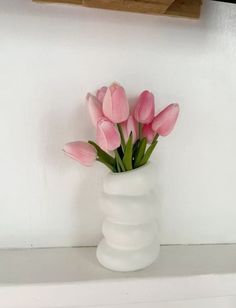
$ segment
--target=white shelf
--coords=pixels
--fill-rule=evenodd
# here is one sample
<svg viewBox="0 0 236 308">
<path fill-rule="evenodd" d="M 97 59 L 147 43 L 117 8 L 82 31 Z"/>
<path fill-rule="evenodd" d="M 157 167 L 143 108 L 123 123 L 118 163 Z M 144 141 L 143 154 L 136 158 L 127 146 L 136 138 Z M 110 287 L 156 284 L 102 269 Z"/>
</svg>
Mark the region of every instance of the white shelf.
<svg viewBox="0 0 236 308">
<path fill-rule="evenodd" d="M 0 250 L 0 308 L 19 307 L 62 308 L 94 306 L 103 307 L 103 305 L 116 305 L 113 307 L 131 307 L 134 303 L 140 307 L 158 307 L 154 304 L 160 302 L 195 300 L 227 297 L 227 301 L 233 302 L 232 308 L 236 306 L 236 262 L 236 245 L 197 245 L 193 246 L 162 246 L 160 258 L 156 263 L 144 270 L 131 273 L 119 273 L 106 270 L 98 264 L 95 255 L 95 248 L 56 248 L 48 249 Z M 222 305 L 218 307 L 227 307 Z"/>
</svg>

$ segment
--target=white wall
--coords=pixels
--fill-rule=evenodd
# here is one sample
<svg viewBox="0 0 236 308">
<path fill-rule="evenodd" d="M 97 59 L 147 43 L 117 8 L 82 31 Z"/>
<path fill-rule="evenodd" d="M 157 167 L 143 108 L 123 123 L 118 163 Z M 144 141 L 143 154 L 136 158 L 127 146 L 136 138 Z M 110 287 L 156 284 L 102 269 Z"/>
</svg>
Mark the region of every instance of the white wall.
<svg viewBox="0 0 236 308">
<path fill-rule="evenodd" d="M 226 4 L 209 1 L 204 4 L 200 21 L 87 9 L 74 6 L 34 4 L 29 0 L 0 0 L 0 215 L 0 247 L 72 246 L 96 244 L 100 237 L 101 219 L 97 201 L 102 176 L 107 172 L 101 165 L 91 169 L 85 168 L 64 156 L 61 150 L 65 142 L 78 139 L 85 139 L 93 137 L 84 102 L 86 92 L 115 80 L 121 82 L 127 89 L 128 94 L 133 97 L 143 89 L 150 89 L 156 96 L 158 110 L 171 101 L 179 102 L 181 106 L 181 116 L 173 134 L 160 142 L 155 158 L 157 162 L 157 191 L 162 208 L 162 243 L 199 243 L 236 242 L 236 195 L 235 191 L 236 175 L 236 88 L 235 83 L 236 61 L 236 5 Z"/>
</svg>

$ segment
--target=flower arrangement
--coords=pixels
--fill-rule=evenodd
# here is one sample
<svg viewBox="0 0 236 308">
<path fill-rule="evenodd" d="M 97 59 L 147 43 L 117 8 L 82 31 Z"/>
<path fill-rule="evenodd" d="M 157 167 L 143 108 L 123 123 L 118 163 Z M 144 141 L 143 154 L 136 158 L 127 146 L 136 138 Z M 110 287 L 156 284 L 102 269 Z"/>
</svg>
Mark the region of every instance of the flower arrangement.
<svg viewBox="0 0 236 308">
<path fill-rule="evenodd" d="M 154 97 L 152 93 L 146 90 L 141 93 L 133 109 L 130 108 L 124 88 L 118 84 L 114 83 L 109 87 L 103 87 L 97 91 L 96 96 L 89 93 L 87 96 L 87 105 L 91 120 L 96 129 L 96 142 L 92 141 L 85 142 L 81 141 L 70 142 L 65 145 L 64 152 L 69 156 L 86 166 L 91 166 L 95 161 L 99 161 L 108 167 L 113 173 L 129 171 L 144 165 L 147 163 L 157 144 L 159 136 L 167 136 L 173 129 L 177 120 L 179 112 L 179 104 L 170 104 L 155 116 L 155 110 Z"/>
</svg>

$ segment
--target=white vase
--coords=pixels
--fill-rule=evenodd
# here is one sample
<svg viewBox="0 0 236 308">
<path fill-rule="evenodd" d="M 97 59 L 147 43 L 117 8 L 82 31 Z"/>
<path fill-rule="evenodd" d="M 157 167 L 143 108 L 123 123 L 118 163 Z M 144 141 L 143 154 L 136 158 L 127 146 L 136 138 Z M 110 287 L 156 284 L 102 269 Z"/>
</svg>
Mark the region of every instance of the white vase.
<svg viewBox="0 0 236 308">
<path fill-rule="evenodd" d="M 152 190 L 154 173 L 155 171 L 151 163 L 149 163 L 141 167 L 128 172 L 118 173 L 110 173 L 105 176 L 103 183 L 103 193 L 100 202 L 102 211 L 105 215 L 102 229 L 104 237 L 97 247 L 97 259 L 106 268 L 116 271 L 133 271 L 142 269 L 153 263 L 159 254 L 160 246 L 160 242 L 158 238 L 157 225 L 155 217 L 155 196 Z"/>
</svg>

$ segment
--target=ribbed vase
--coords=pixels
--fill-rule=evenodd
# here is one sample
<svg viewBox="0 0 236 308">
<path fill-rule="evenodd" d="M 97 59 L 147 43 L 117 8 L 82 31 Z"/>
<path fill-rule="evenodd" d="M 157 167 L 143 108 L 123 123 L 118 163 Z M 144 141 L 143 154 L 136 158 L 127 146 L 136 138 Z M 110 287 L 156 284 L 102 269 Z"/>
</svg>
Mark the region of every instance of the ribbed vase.
<svg viewBox="0 0 236 308">
<path fill-rule="evenodd" d="M 101 208 L 105 216 L 102 230 L 104 237 L 97 247 L 97 259 L 106 268 L 116 271 L 133 271 L 142 269 L 152 264 L 159 255 L 160 245 L 157 228 L 157 223 L 155 217 L 155 198 L 152 189 L 154 183 L 153 179 L 155 171 L 151 163 L 139 168 L 123 173 L 110 173 L 105 176 L 103 183 L 103 193 L 100 200 Z"/>
</svg>

